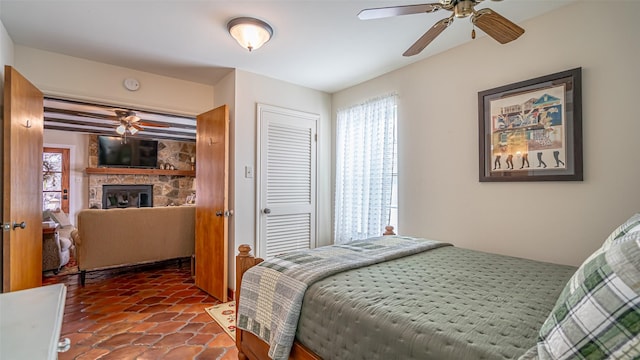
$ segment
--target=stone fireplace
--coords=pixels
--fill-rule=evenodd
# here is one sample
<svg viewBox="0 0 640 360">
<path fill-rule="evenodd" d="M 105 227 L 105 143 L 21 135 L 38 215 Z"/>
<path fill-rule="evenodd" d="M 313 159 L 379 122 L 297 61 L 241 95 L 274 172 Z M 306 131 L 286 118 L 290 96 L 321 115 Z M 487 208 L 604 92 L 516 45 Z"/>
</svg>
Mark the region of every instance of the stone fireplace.
<svg viewBox="0 0 640 360">
<path fill-rule="evenodd" d="M 102 209 L 116 208 L 137 207 L 153 207 L 153 185 L 131 185 L 123 184 L 121 185 L 102 185 Z"/>
<path fill-rule="evenodd" d="M 193 170 L 193 159 L 195 155 L 195 143 L 161 140 L 158 145 L 158 158 L 159 164 L 170 164 L 176 167 L 174 171 L 163 169 L 124 169 L 119 173 L 117 168 L 109 172 L 94 171 L 90 173 L 89 169 L 100 170 L 105 170 L 105 168 L 97 169 L 98 161 L 98 144 L 96 135 L 89 135 L 89 157 L 87 173 L 89 180 L 89 208 L 106 208 L 104 190 L 106 186 L 120 186 L 143 185 L 151 187 L 149 200 L 151 205 L 140 205 L 144 206 L 156 206 L 181 205 L 187 202 L 187 197 L 193 193 L 194 173 L 184 174 L 185 171 Z"/>
</svg>

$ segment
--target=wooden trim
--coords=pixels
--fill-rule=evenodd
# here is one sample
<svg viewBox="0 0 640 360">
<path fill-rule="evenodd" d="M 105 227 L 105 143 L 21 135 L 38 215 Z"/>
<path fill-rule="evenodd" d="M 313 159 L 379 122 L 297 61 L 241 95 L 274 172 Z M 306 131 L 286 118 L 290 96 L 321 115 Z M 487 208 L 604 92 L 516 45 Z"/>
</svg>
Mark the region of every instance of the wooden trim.
<svg viewBox="0 0 640 360">
<path fill-rule="evenodd" d="M 123 168 L 106 167 L 102 168 L 86 168 L 85 171 L 88 174 L 100 174 L 104 175 L 125 174 L 129 174 L 134 175 L 138 174 L 143 175 L 161 175 L 184 176 L 195 176 L 196 172 L 192 170 L 173 170 L 155 169 L 133 168 Z"/>
<path fill-rule="evenodd" d="M 269 345 L 252 333 L 236 328 L 236 344 L 238 351 L 238 359 L 243 360 L 270 360 L 268 355 Z M 240 292 L 242 277 L 247 270 L 263 261 L 264 260 L 250 255 L 251 249 L 251 245 L 243 244 L 238 247 L 239 254 L 236 257 L 236 295 L 235 299 L 236 303 L 236 316 L 239 308 Z M 323 360 L 318 355 L 297 341 L 295 341 L 292 348 L 289 358 L 291 360 Z M 383 235 L 395 235 L 393 226 L 387 226 Z"/>
</svg>

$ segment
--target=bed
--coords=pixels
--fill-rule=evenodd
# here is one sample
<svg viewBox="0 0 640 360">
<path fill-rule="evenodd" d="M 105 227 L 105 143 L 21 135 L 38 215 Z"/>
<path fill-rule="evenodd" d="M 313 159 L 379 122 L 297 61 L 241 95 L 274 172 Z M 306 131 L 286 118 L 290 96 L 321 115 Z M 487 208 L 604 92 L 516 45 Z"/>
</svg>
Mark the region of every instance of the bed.
<svg viewBox="0 0 640 360">
<path fill-rule="evenodd" d="M 628 230 L 640 227 L 640 213 L 616 229 L 597 251 L 579 268 L 475 251 L 429 240 L 394 236 L 369 239 L 363 244 L 356 244 L 359 252 L 363 246 L 374 248 L 411 239 L 422 248 L 391 256 L 387 250 L 382 257 L 322 275 L 301 276 L 313 278 L 300 296 L 299 304 L 286 298 L 292 294 L 291 289 L 283 285 L 281 276 L 292 271 L 281 265 L 292 259 L 301 259 L 311 268 L 332 268 L 307 260 L 308 256 L 317 257 L 318 249 L 287 254 L 263 262 L 249 255 L 250 246 L 240 246 L 236 264 L 238 324 L 236 339 L 240 359 L 504 359 L 571 358 L 577 353 L 598 358 L 635 358 L 640 355 L 640 317 L 639 302 L 640 232 Z M 257 296 L 266 282 L 271 289 L 286 290 L 284 295 Z M 613 317 L 593 316 L 595 304 L 603 305 Z M 294 336 L 295 340 L 290 347 L 280 345 L 279 341 Z M 294 323 L 293 332 L 282 331 L 290 317 Z M 594 274 L 607 274 L 606 278 L 613 281 L 594 281 Z M 347 250 L 327 247 L 330 254 Z M 264 312 L 274 316 L 265 321 Z M 285 284 L 291 285 L 291 279 L 286 277 Z M 251 286 L 251 277 L 258 281 Z M 594 288 L 593 283 L 605 284 Z"/>
</svg>

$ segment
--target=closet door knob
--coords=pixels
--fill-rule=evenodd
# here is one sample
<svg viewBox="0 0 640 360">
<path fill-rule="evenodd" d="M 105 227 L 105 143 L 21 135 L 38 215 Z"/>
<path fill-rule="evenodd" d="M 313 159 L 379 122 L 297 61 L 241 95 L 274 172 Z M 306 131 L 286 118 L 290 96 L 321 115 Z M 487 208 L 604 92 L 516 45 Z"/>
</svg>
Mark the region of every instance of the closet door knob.
<svg viewBox="0 0 640 360">
<path fill-rule="evenodd" d="M 266 209 L 263 209 L 263 213 L 266 214 L 270 214 L 271 212 L 272 211 L 268 208 L 264 208 Z"/>
</svg>

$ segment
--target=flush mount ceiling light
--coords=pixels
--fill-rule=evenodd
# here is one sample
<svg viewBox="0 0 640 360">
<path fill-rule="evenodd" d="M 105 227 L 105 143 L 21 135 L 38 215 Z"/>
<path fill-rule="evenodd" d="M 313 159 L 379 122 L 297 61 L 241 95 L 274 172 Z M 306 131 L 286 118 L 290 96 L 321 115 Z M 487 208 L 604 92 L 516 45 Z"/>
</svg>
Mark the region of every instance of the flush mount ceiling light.
<svg viewBox="0 0 640 360">
<path fill-rule="evenodd" d="M 231 36 L 243 47 L 251 51 L 259 48 L 270 39 L 273 34 L 273 30 L 271 26 L 262 20 L 248 17 L 241 17 L 230 20 L 227 25 L 227 28 Z"/>
</svg>

